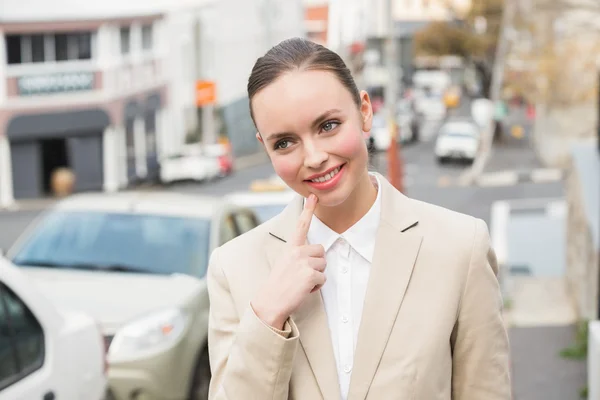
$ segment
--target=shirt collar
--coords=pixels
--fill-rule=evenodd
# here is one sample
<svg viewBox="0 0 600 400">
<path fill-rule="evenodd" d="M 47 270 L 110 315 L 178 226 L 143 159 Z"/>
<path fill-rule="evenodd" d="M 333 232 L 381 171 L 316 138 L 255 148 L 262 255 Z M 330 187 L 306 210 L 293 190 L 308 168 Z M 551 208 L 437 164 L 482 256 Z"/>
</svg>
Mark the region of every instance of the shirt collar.
<svg viewBox="0 0 600 400">
<path fill-rule="evenodd" d="M 350 246 L 368 262 L 372 263 L 375 246 L 375 239 L 380 220 L 381 210 L 381 185 L 379 179 L 376 175 L 370 175 L 372 179 L 376 182 L 378 188 L 376 200 L 367 213 L 357 222 L 346 231 L 340 235 L 332 230 L 315 216 L 313 215 L 307 237 L 309 243 L 314 244 L 322 244 L 326 252 L 328 251 L 337 239 L 341 237 L 348 242 Z"/>
</svg>

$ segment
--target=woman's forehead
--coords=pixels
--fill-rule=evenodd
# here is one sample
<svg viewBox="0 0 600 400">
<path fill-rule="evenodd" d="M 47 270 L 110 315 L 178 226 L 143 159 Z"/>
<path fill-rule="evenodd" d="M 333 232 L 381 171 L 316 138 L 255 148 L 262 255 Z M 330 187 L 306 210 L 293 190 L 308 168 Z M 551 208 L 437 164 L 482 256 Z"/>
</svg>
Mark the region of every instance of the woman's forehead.
<svg viewBox="0 0 600 400">
<path fill-rule="evenodd" d="M 271 125 L 280 125 L 284 123 L 298 123 L 311 124 L 315 118 L 327 110 L 336 109 L 344 111 L 355 106 L 349 92 L 336 77 L 333 73 L 319 70 L 311 70 L 307 71 L 294 71 L 283 75 L 255 95 L 252 103 L 255 119 L 260 130 L 271 130 Z"/>
</svg>

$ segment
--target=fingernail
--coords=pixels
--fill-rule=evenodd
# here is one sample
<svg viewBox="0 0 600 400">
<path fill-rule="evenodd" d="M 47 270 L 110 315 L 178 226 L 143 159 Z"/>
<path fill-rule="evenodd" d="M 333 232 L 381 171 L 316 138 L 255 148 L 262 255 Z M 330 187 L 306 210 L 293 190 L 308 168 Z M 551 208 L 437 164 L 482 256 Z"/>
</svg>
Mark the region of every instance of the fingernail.
<svg viewBox="0 0 600 400">
<path fill-rule="evenodd" d="M 317 198 L 316 195 L 312 194 L 310 194 L 309 199 L 309 201 L 313 202 L 312 203 L 316 202 Z"/>
</svg>

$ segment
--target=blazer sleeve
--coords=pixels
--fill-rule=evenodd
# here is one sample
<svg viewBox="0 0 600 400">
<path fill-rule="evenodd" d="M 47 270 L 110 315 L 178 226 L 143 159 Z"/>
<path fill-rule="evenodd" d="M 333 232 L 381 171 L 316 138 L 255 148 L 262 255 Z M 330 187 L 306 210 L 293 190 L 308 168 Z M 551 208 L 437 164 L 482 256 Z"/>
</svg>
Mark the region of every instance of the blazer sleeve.
<svg viewBox="0 0 600 400">
<path fill-rule="evenodd" d="M 511 387 L 509 365 L 509 345 L 507 332 L 502 317 L 503 302 L 498 279 L 498 267 L 495 253 L 490 244 L 490 239 L 487 227 L 484 221 L 477 219 L 475 225 L 475 232 L 472 253 L 456 324 L 452 335 L 453 355 L 453 373 L 452 400 L 511 400 Z"/>
<path fill-rule="evenodd" d="M 290 318 L 286 323 L 283 331 L 274 330 L 258 318 L 249 303 L 240 317 L 238 313 L 231 294 L 230 286 L 219 259 L 219 248 L 211 255 L 207 277 L 210 306 L 208 337 L 209 355 L 212 375 L 209 392 L 209 400 L 235 400 L 239 399 L 258 400 L 287 400 L 294 357 L 298 346 L 299 335 L 297 328 Z"/>
</svg>

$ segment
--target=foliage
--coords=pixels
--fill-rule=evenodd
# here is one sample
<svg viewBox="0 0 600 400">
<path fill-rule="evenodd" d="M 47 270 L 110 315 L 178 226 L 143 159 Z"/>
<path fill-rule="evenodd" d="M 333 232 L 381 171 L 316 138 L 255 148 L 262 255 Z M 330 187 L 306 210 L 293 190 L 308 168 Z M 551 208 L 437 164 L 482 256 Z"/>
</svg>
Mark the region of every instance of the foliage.
<svg viewBox="0 0 600 400">
<path fill-rule="evenodd" d="M 576 330 L 576 334 L 575 341 L 570 347 L 563 349 L 559 354 L 564 358 L 576 360 L 581 360 L 585 359 L 587 355 L 588 341 L 588 321 L 580 321 L 577 325 Z"/>
</svg>

